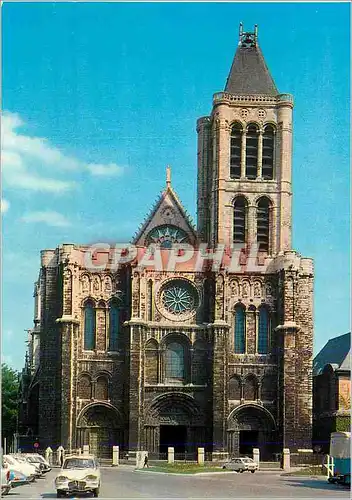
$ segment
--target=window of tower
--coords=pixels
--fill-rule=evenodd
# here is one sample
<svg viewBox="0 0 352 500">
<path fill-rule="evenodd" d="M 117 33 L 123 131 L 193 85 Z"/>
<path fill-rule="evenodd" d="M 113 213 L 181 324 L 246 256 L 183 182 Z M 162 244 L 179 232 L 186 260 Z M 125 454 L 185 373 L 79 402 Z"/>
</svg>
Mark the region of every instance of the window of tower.
<svg viewBox="0 0 352 500">
<path fill-rule="evenodd" d="M 274 163 L 274 143 L 275 133 L 273 125 L 266 125 L 263 135 L 263 139 L 262 162 L 262 175 L 263 179 L 268 180 L 273 179 Z"/>
<path fill-rule="evenodd" d="M 111 303 L 109 313 L 109 351 L 116 351 L 119 347 L 119 341 L 121 325 L 121 312 L 119 306 L 115 303 Z"/>
<path fill-rule="evenodd" d="M 258 354 L 265 354 L 268 352 L 269 340 L 269 314 L 268 310 L 266 306 L 259 306 L 259 314 L 258 337 Z"/>
<path fill-rule="evenodd" d="M 259 252 L 269 253 L 270 233 L 270 202 L 267 198 L 263 197 L 258 201 L 257 208 L 257 240 L 258 248 Z"/>
<path fill-rule="evenodd" d="M 237 304 L 235 307 L 235 320 L 234 345 L 234 349 L 235 353 L 245 353 L 245 307 L 241 304 Z"/>
<path fill-rule="evenodd" d="M 90 301 L 85 304 L 84 311 L 84 350 L 91 350 L 95 349 L 95 345 L 96 339 L 95 340 L 96 326 L 96 321 L 94 304 Z"/>
<path fill-rule="evenodd" d="M 239 123 L 235 123 L 231 130 L 230 153 L 230 177 L 234 179 L 239 179 L 241 176 L 241 151 L 242 131 L 242 127 Z"/>
<path fill-rule="evenodd" d="M 246 223 L 247 207 L 247 203 L 246 199 L 242 196 L 236 198 L 234 205 L 234 209 L 233 232 L 233 243 L 246 243 Z"/>
<path fill-rule="evenodd" d="M 258 127 L 255 125 L 249 125 L 247 129 L 246 138 L 246 177 L 249 179 L 257 179 L 258 154 L 258 138 L 259 140 Z"/>
</svg>

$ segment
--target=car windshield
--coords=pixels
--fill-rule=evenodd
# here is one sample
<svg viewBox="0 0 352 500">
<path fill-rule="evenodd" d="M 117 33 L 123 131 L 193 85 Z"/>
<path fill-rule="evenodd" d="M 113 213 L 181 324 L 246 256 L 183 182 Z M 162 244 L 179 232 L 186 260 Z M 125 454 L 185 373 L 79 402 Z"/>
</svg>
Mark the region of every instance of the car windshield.
<svg viewBox="0 0 352 500">
<path fill-rule="evenodd" d="M 253 459 L 249 458 L 243 458 L 244 463 L 245 462 L 248 462 L 253 463 Z"/>
<path fill-rule="evenodd" d="M 80 469 L 93 468 L 95 467 L 94 460 L 90 459 L 67 459 L 64 464 L 63 468 L 66 469 Z"/>
</svg>

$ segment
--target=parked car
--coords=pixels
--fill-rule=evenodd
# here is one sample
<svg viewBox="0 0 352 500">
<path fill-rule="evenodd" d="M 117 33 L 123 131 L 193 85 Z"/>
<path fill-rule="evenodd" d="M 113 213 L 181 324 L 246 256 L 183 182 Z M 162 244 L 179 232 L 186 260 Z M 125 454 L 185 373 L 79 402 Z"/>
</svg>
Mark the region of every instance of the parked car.
<svg viewBox="0 0 352 500">
<path fill-rule="evenodd" d="M 62 468 L 61 469 L 55 480 L 55 486 L 58 498 L 65 496 L 67 494 L 92 492 L 94 497 L 98 497 L 101 484 L 101 477 L 98 464 L 93 455 L 71 455 L 65 457 Z"/>
<path fill-rule="evenodd" d="M 25 457 L 21 454 L 17 454 L 19 453 L 15 454 L 11 454 L 11 456 L 17 460 L 17 462 L 18 462 L 27 466 L 28 465 L 35 469 L 35 477 L 38 478 L 42 476 L 44 474 L 43 473 L 38 463 L 29 463 Z"/>
<path fill-rule="evenodd" d="M 243 457 L 239 458 L 233 458 L 231 459 L 223 465 L 222 469 L 227 469 L 241 473 L 245 471 L 249 471 L 252 473 L 259 469 L 258 464 L 251 458 L 247 457 L 241 458 Z"/>
<path fill-rule="evenodd" d="M 7 495 L 9 492 L 11 488 L 10 471 L 8 467 L 1 467 L 1 496 Z"/>
<path fill-rule="evenodd" d="M 29 481 L 27 476 L 21 472 L 17 470 L 10 468 L 10 475 L 11 487 L 14 488 L 18 486 L 21 486 L 25 484 L 29 484 L 30 481 Z"/>
<path fill-rule="evenodd" d="M 37 454 L 23 454 L 21 455 L 25 460 L 26 458 L 27 462 L 36 466 L 44 473 L 48 472 L 52 469 L 48 463 L 41 455 Z"/>
<path fill-rule="evenodd" d="M 28 481 L 30 482 L 34 481 L 37 476 L 37 473 L 35 467 L 25 462 L 25 463 L 18 461 L 14 456 L 10 455 L 4 455 L 3 459 L 6 464 L 8 465 L 9 469 L 15 471 L 19 472 L 25 476 L 26 476 Z"/>
</svg>

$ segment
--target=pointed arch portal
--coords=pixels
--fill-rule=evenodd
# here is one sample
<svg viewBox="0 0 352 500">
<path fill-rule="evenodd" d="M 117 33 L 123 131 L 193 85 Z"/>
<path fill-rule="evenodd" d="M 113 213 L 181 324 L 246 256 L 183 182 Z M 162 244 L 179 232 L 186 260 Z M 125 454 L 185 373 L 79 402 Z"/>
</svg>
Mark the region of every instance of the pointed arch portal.
<svg viewBox="0 0 352 500">
<path fill-rule="evenodd" d="M 166 458 L 168 447 L 173 447 L 175 451 L 175 458 L 183 456 L 185 453 L 189 457 L 195 454 L 198 447 L 206 447 L 206 443 L 210 442 L 206 435 L 206 426 L 205 419 L 198 405 L 192 397 L 184 394 L 168 393 L 154 399 L 146 411 L 145 426 L 145 444 L 150 456 Z"/>
</svg>

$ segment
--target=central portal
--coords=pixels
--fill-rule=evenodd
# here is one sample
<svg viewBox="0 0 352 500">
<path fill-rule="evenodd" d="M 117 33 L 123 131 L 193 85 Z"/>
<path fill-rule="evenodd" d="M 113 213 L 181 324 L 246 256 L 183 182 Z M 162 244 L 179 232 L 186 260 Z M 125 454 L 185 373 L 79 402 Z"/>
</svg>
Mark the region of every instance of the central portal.
<svg viewBox="0 0 352 500">
<path fill-rule="evenodd" d="M 258 446 L 258 431 L 240 431 L 239 451 L 240 455 L 245 455 L 252 456 L 253 452 L 253 448 L 257 448 Z"/>
<path fill-rule="evenodd" d="M 167 454 L 168 450 L 168 447 L 173 447 L 175 454 L 186 453 L 187 434 L 187 427 L 184 425 L 160 425 L 160 453 Z"/>
</svg>

